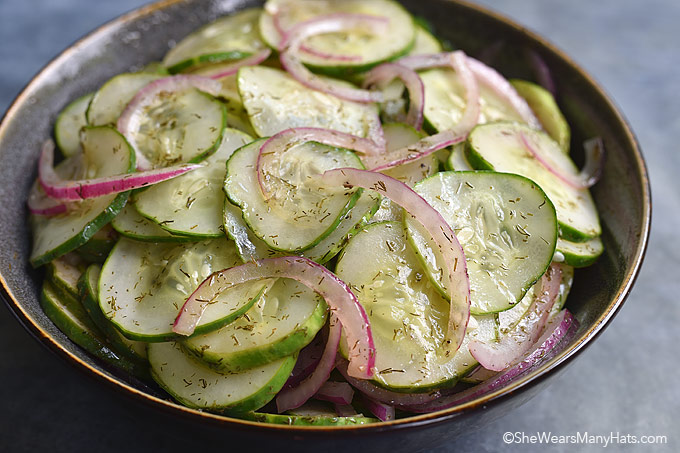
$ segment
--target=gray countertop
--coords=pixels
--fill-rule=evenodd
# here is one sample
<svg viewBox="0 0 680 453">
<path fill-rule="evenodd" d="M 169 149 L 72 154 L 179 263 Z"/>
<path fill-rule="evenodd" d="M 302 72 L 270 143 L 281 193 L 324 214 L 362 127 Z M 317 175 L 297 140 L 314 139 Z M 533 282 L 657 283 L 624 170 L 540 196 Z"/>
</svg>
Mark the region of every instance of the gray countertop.
<svg viewBox="0 0 680 453">
<path fill-rule="evenodd" d="M 435 451 L 600 451 L 603 446 L 556 444 L 504 444 L 503 433 L 575 435 L 580 432 L 595 435 L 668 435 L 668 445 L 612 445 L 613 451 L 680 451 L 680 388 L 678 384 L 680 331 L 680 247 L 675 236 L 680 219 L 680 46 L 680 3 L 676 0 L 602 0 L 595 2 L 583 0 L 482 0 L 485 5 L 507 15 L 555 43 L 594 76 L 618 104 L 639 138 L 651 175 L 654 209 L 652 236 L 645 264 L 632 294 L 611 326 L 547 389 L 525 405 L 481 429 L 461 437 Z M 196 440 L 188 444 L 173 433 L 163 433 L 156 420 L 138 421 L 127 405 L 41 347 L 22 328 L 5 307 L 0 310 L 0 451 L 23 452 L 44 451 L 159 451 L 201 446 Z M 88 31 L 122 13 L 147 2 L 140 0 L 93 1 L 83 0 L 0 0 L 0 112 L 4 112 L 23 86 L 51 58 Z"/>
</svg>

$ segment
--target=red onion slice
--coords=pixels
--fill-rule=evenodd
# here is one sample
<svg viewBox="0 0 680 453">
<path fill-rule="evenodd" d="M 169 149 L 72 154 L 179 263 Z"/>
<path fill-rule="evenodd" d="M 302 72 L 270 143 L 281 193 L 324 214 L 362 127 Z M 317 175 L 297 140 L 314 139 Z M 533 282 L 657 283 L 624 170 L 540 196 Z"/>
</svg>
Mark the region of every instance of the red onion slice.
<svg viewBox="0 0 680 453">
<path fill-rule="evenodd" d="M 285 389 L 279 392 L 276 398 L 277 409 L 279 413 L 299 407 L 309 400 L 323 385 L 328 379 L 332 370 L 335 366 L 336 356 L 342 332 L 342 325 L 336 316 L 334 312 L 331 312 L 329 323 L 329 335 L 322 356 L 316 369 L 296 387 Z"/>
<path fill-rule="evenodd" d="M 326 60 L 349 61 L 360 61 L 363 59 L 359 56 L 336 54 L 332 54 L 318 50 L 303 44 L 300 48 L 303 52 Z M 281 19 L 282 9 L 272 13 L 272 21 L 274 26 L 281 37 L 286 36 L 288 32 L 281 24 Z"/>
<path fill-rule="evenodd" d="M 174 178 L 195 169 L 203 166 L 199 164 L 186 164 L 142 172 L 124 174 L 100 178 L 81 180 L 62 180 L 53 169 L 54 151 L 54 143 L 48 140 L 43 147 L 39 162 L 39 178 L 42 188 L 49 197 L 64 201 L 73 201 L 99 197 L 122 192 L 147 186 Z"/>
<path fill-rule="evenodd" d="M 604 165 L 605 154 L 603 140 L 599 137 L 595 137 L 584 142 L 585 158 L 586 163 L 581 171 L 577 176 L 566 172 L 558 168 L 558 166 L 552 163 L 547 156 L 542 155 L 539 148 L 535 147 L 528 138 L 524 134 L 520 132 L 519 137 L 526 150 L 545 168 L 551 173 L 566 184 L 573 188 L 581 190 L 590 188 L 600 180 Z"/>
<path fill-rule="evenodd" d="M 117 124 L 117 128 L 122 135 L 127 139 L 135 151 L 137 160 L 137 168 L 141 170 L 146 170 L 152 168 L 152 166 L 148 159 L 139 151 L 133 136 L 132 132 L 138 129 L 140 125 L 140 119 L 145 107 L 149 105 L 161 93 L 170 93 L 183 91 L 192 88 L 198 89 L 214 96 L 219 95 L 221 88 L 221 83 L 210 78 L 196 75 L 188 75 L 182 74 L 159 79 L 152 82 L 143 87 L 133 98 L 127 105 L 118 120 Z"/>
<path fill-rule="evenodd" d="M 366 404 L 370 412 L 377 417 L 380 421 L 387 421 L 395 419 L 395 410 L 394 406 L 386 404 L 376 400 L 369 397 L 364 396 L 363 400 Z"/>
<path fill-rule="evenodd" d="M 312 342 L 300 351 L 294 368 L 284 386 L 284 388 L 288 388 L 295 387 L 312 373 L 317 367 L 323 355 L 327 338 L 320 334 L 317 335 Z"/>
<path fill-rule="evenodd" d="M 433 239 L 435 244 L 447 266 L 450 296 L 450 306 L 449 321 L 445 341 L 446 349 L 452 348 L 451 352 L 456 351 L 460 346 L 464 337 L 470 314 L 470 287 L 465 256 L 462 248 L 450 226 L 436 209 L 406 184 L 396 179 L 380 173 L 352 168 L 341 168 L 326 171 L 321 177 L 322 184 L 336 185 L 351 188 L 356 186 L 375 191 L 388 198 L 403 208 L 416 220 L 421 224 Z"/>
<path fill-rule="evenodd" d="M 229 66 L 220 65 L 220 69 L 213 73 L 209 71 L 204 72 L 203 75 L 213 79 L 220 79 L 237 73 L 240 68 L 247 66 L 254 66 L 259 64 L 266 60 L 271 55 L 271 49 L 266 48 L 250 56 L 228 65 Z"/>
<path fill-rule="evenodd" d="M 535 116 L 533 112 L 527 103 L 501 74 L 494 69 L 471 57 L 467 57 L 467 62 L 469 67 L 478 81 L 494 91 L 497 95 L 509 103 L 522 119 L 531 127 L 537 129 L 542 129 L 541 124 Z"/>
<path fill-rule="evenodd" d="M 34 215 L 45 216 L 52 216 L 64 213 L 68 211 L 68 206 L 65 202 L 48 197 L 42 189 L 39 181 L 37 181 L 32 185 L 27 202 L 29 212 Z"/>
<path fill-rule="evenodd" d="M 334 274 L 324 267 L 304 257 L 286 256 L 287 257 L 268 258 L 216 272 L 203 281 L 187 300 L 181 309 L 174 323 L 173 332 L 187 336 L 192 334 L 207 305 L 224 291 L 236 285 L 251 281 L 277 277 L 293 279 L 315 291 L 325 299 L 332 313 L 336 315 L 342 324 L 349 342 L 350 372 L 353 376 L 364 378 L 372 378 L 375 361 L 375 349 L 368 316 L 348 286 Z"/>
<path fill-rule="evenodd" d="M 432 402 L 441 397 L 441 392 L 437 390 L 427 393 L 401 393 L 388 390 L 377 386 L 369 381 L 355 378 L 351 376 L 347 373 L 348 362 L 338 356 L 336 364 L 336 368 L 355 389 L 374 400 L 393 405 L 420 405 Z"/>
<path fill-rule="evenodd" d="M 544 59 L 540 55 L 539 53 L 533 50 L 527 50 L 526 53 L 529 63 L 532 68 L 537 80 L 539 84 L 548 91 L 555 97 L 556 95 L 556 86 L 550 69 Z"/>
<path fill-rule="evenodd" d="M 503 387 L 511 382 L 524 373 L 544 360 L 555 350 L 556 346 L 566 338 L 572 330 L 578 326 L 577 320 L 566 310 L 562 310 L 548 326 L 545 332 L 539 339 L 536 347 L 514 366 L 484 382 L 461 392 L 448 396 L 443 397 L 431 402 L 419 405 L 408 405 L 400 406 L 405 410 L 415 413 L 427 413 L 450 408 L 467 402 Z"/>
<path fill-rule="evenodd" d="M 396 63 L 385 63 L 374 68 L 366 74 L 363 84 L 363 88 L 368 88 L 376 84 L 380 89 L 384 89 L 386 85 L 396 78 L 400 79 L 404 84 L 409 94 L 409 108 L 407 113 L 406 122 L 411 125 L 417 130 L 421 130 L 423 121 L 424 97 L 424 85 L 420 77 L 414 70 Z"/>
<path fill-rule="evenodd" d="M 282 131 L 271 137 L 261 146 L 257 159 L 256 167 L 258 182 L 265 199 L 269 199 L 269 192 L 266 187 L 265 183 L 267 179 L 264 170 L 265 156 L 277 154 L 298 144 L 313 141 L 331 146 L 349 149 L 365 154 L 374 154 L 382 152 L 384 150 L 372 140 L 341 132 L 322 128 L 304 127 L 299 128 L 293 128 Z"/>
<path fill-rule="evenodd" d="M 361 159 L 367 167 L 376 172 L 381 172 L 419 159 L 445 148 L 465 141 L 468 135 L 458 135 L 450 129 L 431 136 L 426 137 L 413 144 L 406 147 L 395 150 L 389 153 L 376 156 L 371 155 Z"/>
<path fill-rule="evenodd" d="M 503 336 L 498 343 L 486 343 L 475 340 L 470 341 L 469 350 L 472 355 L 484 368 L 494 371 L 501 371 L 520 361 L 523 355 L 533 347 L 544 329 L 548 316 L 559 293 L 562 271 L 561 265 L 553 263 L 542 277 L 538 286 L 533 300 L 524 319 L 510 332 Z"/>
<path fill-rule="evenodd" d="M 347 405 L 351 404 L 354 395 L 354 391 L 350 385 L 346 382 L 326 381 L 318 390 L 314 395 L 315 399 L 331 402 L 340 405 Z"/>
<path fill-rule="evenodd" d="M 300 83 L 311 89 L 324 92 L 346 100 L 365 103 L 382 101 L 382 93 L 349 87 L 332 83 L 315 75 L 304 66 L 298 57 L 298 53 L 304 40 L 315 35 L 344 31 L 356 28 L 366 29 L 375 34 L 380 33 L 389 22 L 386 18 L 368 15 L 341 13 L 336 13 L 315 18 L 298 24 L 289 31 L 282 39 L 281 46 L 280 61 L 285 70 Z"/>
</svg>

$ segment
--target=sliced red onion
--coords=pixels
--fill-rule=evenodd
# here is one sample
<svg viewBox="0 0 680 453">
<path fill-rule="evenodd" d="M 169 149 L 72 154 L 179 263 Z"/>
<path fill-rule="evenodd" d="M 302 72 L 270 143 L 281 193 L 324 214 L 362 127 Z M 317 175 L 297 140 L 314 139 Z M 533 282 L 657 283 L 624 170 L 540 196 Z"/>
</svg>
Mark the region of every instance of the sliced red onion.
<svg viewBox="0 0 680 453">
<path fill-rule="evenodd" d="M 415 219 L 421 224 L 433 239 L 436 247 L 439 251 L 447 268 L 450 296 L 450 306 L 449 321 L 445 341 L 447 349 L 453 348 L 451 352 L 456 351 L 460 346 L 464 337 L 470 314 L 470 287 L 465 256 L 462 248 L 450 226 L 436 209 L 406 184 L 396 179 L 380 173 L 352 168 L 340 168 L 326 171 L 321 177 L 323 184 L 335 185 L 351 188 L 356 186 L 375 191 L 388 198 L 403 208 Z"/>
<path fill-rule="evenodd" d="M 536 76 L 536 78 L 539 84 L 554 96 L 556 96 L 556 86 L 550 69 L 544 59 L 540 55 L 539 53 L 533 50 L 527 50 L 526 53 L 530 64 Z"/>
<path fill-rule="evenodd" d="M 522 98 L 507 80 L 499 73 L 494 69 L 471 57 L 467 57 L 467 62 L 470 69 L 473 73 L 478 81 L 494 91 L 497 95 L 506 100 L 526 123 L 532 127 L 538 129 L 542 129 L 541 124 L 536 117 L 524 98 Z"/>
<path fill-rule="evenodd" d="M 365 395 L 363 399 L 366 404 L 370 412 L 382 421 L 387 421 L 395 419 L 395 410 L 394 406 L 383 403 L 366 396 Z"/>
<path fill-rule="evenodd" d="M 324 92 L 346 100 L 358 102 L 382 102 L 382 93 L 349 87 L 330 82 L 315 75 L 304 66 L 298 57 L 298 53 L 304 40 L 315 35 L 345 31 L 349 29 L 359 28 L 366 29 L 375 34 L 379 33 L 388 23 L 387 18 L 360 14 L 336 13 L 315 18 L 295 25 L 283 38 L 281 44 L 280 61 L 285 70 L 300 83 L 311 89 Z"/>
<path fill-rule="evenodd" d="M 289 388 L 297 386 L 302 381 L 310 375 L 317 367 L 323 355 L 323 354 L 327 340 L 324 335 L 318 334 L 317 335 L 312 342 L 300 351 L 294 368 L 284 386 L 284 388 Z"/>
<path fill-rule="evenodd" d="M 562 310 L 548 326 L 545 332 L 538 340 L 535 348 L 518 363 L 510 368 L 486 381 L 471 388 L 455 394 L 443 397 L 428 403 L 417 405 L 405 405 L 400 407 L 407 411 L 417 413 L 427 413 L 450 408 L 462 404 L 499 389 L 511 382 L 533 367 L 545 360 L 556 350 L 556 346 L 566 338 L 578 325 L 577 320 L 566 310 Z"/>
<path fill-rule="evenodd" d="M 438 390 L 427 393 L 403 393 L 391 391 L 380 387 L 369 381 L 355 378 L 349 375 L 347 371 L 348 363 L 345 359 L 338 357 L 336 364 L 336 368 L 355 389 L 374 400 L 393 405 L 419 405 L 431 402 L 441 397 L 442 393 Z"/>
<path fill-rule="evenodd" d="M 146 170 L 152 168 L 152 166 L 148 159 L 139 151 L 133 136 L 132 132 L 138 129 L 140 125 L 141 116 L 145 107 L 151 104 L 156 97 L 161 93 L 167 93 L 178 92 L 192 88 L 198 89 L 214 96 L 219 95 L 221 88 L 221 84 L 219 81 L 206 77 L 188 74 L 181 74 L 156 80 L 143 87 L 133 98 L 127 105 L 118 120 L 117 124 L 117 128 L 122 135 L 127 139 L 135 151 L 137 160 L 137 168 L 141 170 Z"/>
<path fill-rule="evenodd" d="M 269 192 L 266 187 L 266 176 L 263 168 L 264 164 L 264 157 L 270 155 L 278 154 L 298 144 L 313 141 L 331 146 L 349 149 L 365 154 L 376 154 L 382 152 L 382 149 L 372 140 L 341 132 L 322 128 L 304 127 L 299 128 L 293 128 L 282 131 L 271 137 L 261 146 L 257 159 L 256 167 L 258 180 L 261 190 L 267 200 L 269 197 Z"/>
<path fill-rule="evenodd" d="M 352 405 L 336 404 L 335 403 L 334 407 L 338 416 L 343 417 L 351 417 L 359 415 L 356 411 Z"/>
<path fill-rule="evenodd" d="M 254 66 L 259 64 L 266 60 L 271 55 L 271 49 L 267 48 L 247 57 L 226 66 L 220 65 L 219 69 L 212 73 L 209 71 L 203 73 L 203 75 L 212 79 L 220 79 L 237 73 L 240 68 L 247 66 Z"/>
<path fill-rule="evenodd" d="M 501 371 L 520 361 L 522 356 L 533 347 L 544 329 L 548 316 L 559 293 L 562 271 L 561 265 L 553 263 L 541 279 L 535 291 L 535 295 L 526 315 L 518 325 L 504 336 L 497 343 L 483 342 L 476 340 L 470 341 L 468 348 L 473 357 L 486 369 L 494 371 Z"/>
<path fill-rule="evenodd" d="M 384 63 L 374 68 L 366 74 L 363 84 L 364 89 L 376 85 L 382 90 L 389 83 L 396 78 L 400 79 L 404 84 L 409 94 L 409 108 L 407 113 L 406 122 L 418 130 L 422 130 L 424 102 L 424 86 L 420 77 L 414 70 L 396 63 Z"/>
<path fill-rule="evenodd" d="M 326 60 L 349 61 L 361 61 L 362 59 L 360 56 L 350 55 L 332 54 L 318 50 L 303 44 L 299 47 L 303 52 Z M 281 18 L 282 10 L 279 10 L 271 15 L 274 26 L 281 37 L 286 36 L 288 32 L 284 28 L 281 23 Z"/>
<path fill-rule="evenodd" d="M 44 146 L 39 161 L 39 178 L 42 188 L 49 197 L 59 200 L 72 201 L 94 198 L 144 187 L 174 178 L 195 169 L 203 166 L 199 164 L 186 164 L 142 172 L 124 174 L 92 179 L 80 180 L 62 180 L 53 169 L 54 151 L 54 144 L 49 141 Z"/>
<path fill-rule="evenodd" d="M 350 385 L 346 382 L 326 381 L 318 390 L 314 395 L 314 398 L 321 400 L 330 402 L 341 405 L 347 405 L 351 404 L 354 395 L 354 391 Z"/>
<path fill-rule="evenodd" d="M 293 279 L 315 291 L 325 299 L 331 311 L 341 322 L 349 342 L 350 374 L 363 378 L 372 378 L 375 361 L 375 349 L 368 316 L 356 297 L 345 283 L 326 268 L 304 257 L 287 256 L 259 260 L 216 272 L 203 281 L 187 300 L 181 309 L 174 323 L 173 332 L 187 336 L 192 334 L 207 305 L 224 291 L 236 285 L 251 281 L 277 277 Z"/>
<path fill-rule="evenodd" d="M 581 190 L 591 187 L 598 182 L 601 176 L 604 165 L 605 154 L 603 140 L 599 137 L 595 137 L 584 142 L 585 158 L 586 162 L 584 167 L 578 175 L 574 175 L 566 172 L 560 169 L 550 161 L 548 157 L 541 154 L 540 149 L 534 146 L 524 133 L 520 132 L 519 137 L 526 150 L 545 168 L 551 173 L 566 184 L 573 188 Z"/>
<path fill-rule="evenodd" d="M 329 336 L 321 358 L 318 365 L 312 373 L 295 387 L 284 389 L 278 393 L 276 399 L 277 409 L 279 413 L 299 407 L 309 400 L 323 385 L 328 379 L 336 363 L 336 356 L 342 332 L 342 325 L 334 313 L 331 312 L 329 323 Z"/>
<path fill-rule="evenodd" d="M 42 189 L 39 180 L 33 184 L 29 193 L 28 202 L 27 202 L 30 214 L 44 216 L 52 216 L 64 213 L 68 211 L 68 207 L 67 203 L 59 200 L 56 200 L 47 196 Z"/>
</svg>

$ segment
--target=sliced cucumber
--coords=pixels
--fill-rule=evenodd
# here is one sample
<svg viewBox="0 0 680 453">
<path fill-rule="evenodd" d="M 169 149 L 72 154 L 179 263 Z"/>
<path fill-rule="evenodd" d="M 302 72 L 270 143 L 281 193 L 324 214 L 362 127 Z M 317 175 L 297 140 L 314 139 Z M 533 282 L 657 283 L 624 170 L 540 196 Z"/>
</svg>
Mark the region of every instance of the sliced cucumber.
<svg viewBox="0 0 680 453">
<path fill-rule="evenodd" d="M 363 191 L 353 207 L 345 214 L 337 227 L 327 237 L 323 239 L 315 246 L 301 252 L 300 255 L 322 264 L 328 261 L 339 253 L 349 239 L 361 229 L 377 210 L 379 206 L 379 198 L 374 191 Z M 241 209 L 226 199 L 224 207 L 224 227 L 229 237 L 235 241 L 241 259 L 245 262 L 278 256 L 284 256 L 285 252 L 279 252 L 269 248 L 265 242 L 260 239 L 252 232 L 243 219 Z"/>
<path fill-rule="evenodd" d="M 266 47 L 259 35 L 259 16 L 262 11 L 259 7 L 241 11 L 233 15 L 222 17 L 208 24 L 193 32 L 184 38 L 166 54 L 163 62 L 171 73 L 181 72 L 203 66 L 241 58 Z"/>
<path fill-rule="evenodd" d="M 335 415 L 299 415 L 277 414 L 250 412 L 252 413 L 245 414 L 243 418 L 253 421 L 294 426 L 337 426 L 360 425 L 379 422 L 379 419 L 360 416 L 342 417 Z"/>
<path fill-rule="evenodd" d="M 155 222 L 174 235 L 202 238 L 222 237 L 224 233 L 222 222 L 222 209 L 225 199 L 223 188 L 226 171 L 226 161 L 230 158 L 234 151 L 252 141 L 252 137 L 234 129 L 225 129 L 219 149 L 204 161 L 206 166 L 175 178 L 152 186 L 136 194 L 134 200 L 137 211 L 143 216 Z"/>
<path fill-rule="evenodd" d="M 76 254 L 67 254 L 54 260 L 47 264 L 47 278 L 56 290 L 62 294 L 75 298 L 79 298 L 79 293 L 78 282 L 85 268 L 85 264 Z"/>
<path fill-rule="evenodd" d="M 159 244 L 143 243 L 122 238 L 113 249 L 102 270 L 99 286 L 99 300 L 103 313 L 129 339 L 152 342 L 164 341 L 177 337 L 172 331 L 173 323 L 187 297 L 213 272 L 241 264 L 233 243 L 224 238 L 190 244 Z M 239 285 L 224 293 L 223 297 L 208 305 L 196 329 L 196 334 L 206 333 L 234 320 L 244 313 L 256 302 L 267 281 Z"/>
<path fill-rule="evenodd" d="M 449 304 L 429 282 L 419 260 L 408 244 L 402 225 L 396 222 L 386 222 L 368 225 L 350 241 L 337 262 L 336 275 L 349 284 L 368 314 L 376 348 L 376 383 L 392 390 L 406 392 L 424 392 L 432 389 L 451 386 L 463 375 L 476 365 L 467 348 L 467 343 L 471 337 L 495 339 L 495 320 L 493 316 L 480 317 L 471 321 L 465 343 L 453 357 L 447 357 L 442 346 L 448 322 Z"/>
<path fill-rule="evenodd" d="M 261 66 L 241 68 L 238 75 L 238 88 L 252 125 L 257 134 L 262 137 L 273 135 L 285 129 L 296 127 L 316 127 L 330 129 L 348 133 L 366 138 L 379 124 L 377 107 L 373 104 L 362 104 L 343 100 L 331 95 L 308 89 L 281 70 Z"/>
<path fill-rule="evenodd" d="M 88 267 L 79 280 L 78 285 L 80 293 L 80 299 L 88 315 L 103 334 L 118 354 L 143 364 L 148 364 L 147 358 L 146 343 L 142 342 L 129 340 L 122 335 L 106 317 L 102 311 L 100 306 L 98 297 L 99 291 L 99 280 L 101 272 L 101 266 L 94 264 Z"/>
<path fill-rule="evenodd" d="M 559 238 L 557 244 L 556 259 L 561 258 L 560 262 L 564 262 L 565 264 L 579 268 L 592 265 L 600 256 L 604 252 L 604 247 L 600 237 L 596 237 L 585 242 L 578 243 Z"/>
<path fill-rule="evenodd" d="M 129 194 L 125 192 L 76 202 L 75 208 L 66 213 L 54 216 L 31 216 L 33 236 L 33 248 L 30 260 L 34 267 L 40 266 L 83 245 L 105 225 L 109 223 L 125 205 Z M 87 177 L 103 177 L 124 174 L 133 171 L 135 167 L 135 153 L 121 134 L 111 127 L 85 127 L 81 136 L 83 151 L 82 155 L 77 155 L 59 164 L 55 170 L 62 179 L 82 179 L 87 173 Z"/>
<path fill-rule="evenodd" d="M 49 319 L 73 342 L 94 356 L 115 367 L 131 374 L 137 375 L 141 374 L 138 366 L 112 350 L 97 327 L 88 316 L 83 307 L 77 299 L 59 294 L 50 283 L 46 281 L 43 286 L 40 301 L 41 307 Z"/>
<path fill-rule="evenodd" d="M 546 193 L 555 206 L 560 227 L 560 237 L 576 242 L 583 242 L 600 235 L 601 231 L 596 208 L 588 190 L 581 190 L 568 186 L 548 170 L 526 150 L 519 136 L 520 132 L 545 156 L 563 172 L 576 176 L 579 172 L 571 160 L 547 134 L 516 123 L 496 123 L 477 126 L 469 135 L 466 147 L 466 158 L 475 169 L 486 169 L 519 174 L 535 181 Z"/>
<path fill-rule="evenodd" d="M 443 52 L 443 49 L 441 43 L 436 37 L 421 24 L 416 24 L 415 44 L 409 53 L 410 56 L 431 54 Z"/>
<path fill-rule="evenodd" d="M 125 107 L 140 89 L 149 83 L 162 77 L 161 75 L 154 73 L 141 73 L 125 73 L 117 75 L 105 83 L 94 95 L 87 109 L 86 116 L 88 125 L 100 125 L 115 124 Z"/>
<path fill-rule="evenodd" d="M 103 263 L 118 239 L 117 232 L 112 228 L 110 224 L 107 224 L 98 231 L 84 244 L 74 251 L 86 261 L 94 263 Z"/>
<path fill-rule="evenodd" d="M 465 101 L 465 90 L 456 73 L 451 69 L 432 69 L 420 73 L 425 89 L 425 104 L 424 113 L 427 127 L 436 131 L 452 129 L 461 119 L 466 106 Z M 481 109 L 478 124 L 505 120 L 522 122 L 521 118 L 512 106 L 498 96 L 483 84 L 479 84 Z"/>
<path fill-rule="evenodd" d="M 438 170 L 439 166 L 438 159 L 434 153 L 412 162 L 382 172 L 411 186 L 424 179 L 435 174 Z M 400 123 L 389 123 L 383 125 L 383 129 L 388 153 L 395 150 L 408 146 L 420 140 L 424 136 L 411 126 Z"/>
<path fill-rule="evenodd" d="M 283 386 L 288 378 L 296 362 L 296 356 L 290 356 L 241 373 L 218 372 L 181 349 L 178 343 L 149 343 L 148 351 L 153 377 L 172 397 L 185 406 L 217 412 L 238 413 L 256 410 L 270 402 Z"/>
<path fill-rule="evenodd" d="M 472 171 L 473 169 L 467 161 L 465 154 L 465 144 L 457 144 L 459 145 L 454 145 L 445 165 L 448 171 Z"/>
<path fill-rule="evenodd" d="M 199 162 L 209 156 L 219 147 L 226 124 L 226 108 L 221 102 L 207 94 L 195 89 L 190 89 L 172 93 L 164 92 L 156 96 L 152 102 L 143 108 L 138 124 L 129 133 L 136 145 L 138 151 L 144 155 L 154 167 L 164 167 L 183 162 Z"/>
<path fill-rule="evenodd" d="M 290 147 L 276 157 L 278 161 L 267 167 L 267 183 L 273 196 L 265 202 L 257 180 L 255 168 L 258 154 L 264 140 L 258 140 L 236 151 L 227 163 L 227 174 L 224 189 L 230 201 L 242 208 L 243 218 L 255 235 L 265 242 L 273 250 L 297 252 L 311 248 L 329 235 L 338 225 L 344 216 L 360 196 L 361 191 L 342 189 L 326 189 L 307 182 L 309 178 L 330 169 L 344 167 L 363 168 L 359 159 L 349 150 L 331 147 L 314 142 L 308 142 Z"/>
<path fill-rule="evenodd" d="M 506 310 L 520 301 L 526 292 L 544 273 L 552 260 L 557 239 L 557 225 L 554 207 L 543 191 L 533 182 L 518 175 L 488 172 L 442 172 L 415 185 L 414 189 L 438 211 L 453 229 L 465 253 L 470 281 L 472 314 L 485 314 Z M 406 223 L 410 240 L 425 266 L 428 276 L 438 290 L 446 294 L 440 258 L 436 257 L 418 222 L 407 215 Z"/>
<path fill-rule="evenodd" d="M 306 0 L 294 2 L 283 0 L 268 0 L 265 6 L 265 11 L 260 18 L 260 32 L 263 39 L 274 49 L 278 49 L 281 37 L 274 23 L 273 13 L 277 12 L 280 25 L 284 30 L 288 30 L 297 24 L 321 15 L 336 13 L 365 14 L 389 18 L 388 29 L 384 32 L 375 34 L 359 29 L 348 32 L 327 34 L 312 37 L 306 41 L 310 47 L 320 52 L 331 55 L 342 55 L 344 59 L 325 58 L 303 52 L 299 55 L 304 63 L 316 70 L 335 75 L 347 75 L 362 72 L 378 64 L 404 55 L 412 48 L 415 38 L 415 27 L 412 16 L 398 3 L 388 0 Z M 358 61 L 348 60 L 346 56 L 357 57 Z"/>
<path fill-rule="evenodd" d="M 112 220 L 111 225 L 117 232 L 123 236 L 134 240 L 148 242 L 188 242 L 195 241 L 197 238 L 175 235 L 162 228 L 156 223 L 149 220 L 139 214 L 135 208 L 133 203 L 128 203 L 118 215 Z"/>
<path fill-rule="evenodd" d="M 80 140 L 80 130 L 87 125 L 87 120 L 85 114 L 92 98 L 95 94 L 89 93 L 75 100 L 65 107 L 58 116 L 54 128 L 55 141 L 65 157 L 71 157 L 81 151 Z"/>
<path fill-rule="evenodd" d="M 274 284 L 246 314 L 222 328 L 204 335 L 194 336 L 182 342 L 184 347 L 203 361 L 211 364 L 217 369 L 233 372 L 239 372 L 262 365 L 295 353 L 311 342 L 326 320 L 327 306 L 323 298 L 307 287 L 289 279 L 278 279 Z"/>
<path fill-rule="evenodd" d="M 565 153 L 569 153 L 571 136 L 570 128 L 566 120 L 560 110 L 552 94 L 541 86 L 524 80 L 513 79 L 509 81 L 515 89 L 527 102 L 546 132 L 558 143 Z"/>
</svg>

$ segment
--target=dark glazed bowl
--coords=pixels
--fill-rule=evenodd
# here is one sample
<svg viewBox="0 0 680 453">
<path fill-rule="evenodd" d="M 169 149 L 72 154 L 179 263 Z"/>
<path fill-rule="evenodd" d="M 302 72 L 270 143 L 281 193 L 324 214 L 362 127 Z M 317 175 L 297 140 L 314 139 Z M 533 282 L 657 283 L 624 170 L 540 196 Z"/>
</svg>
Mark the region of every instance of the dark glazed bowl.
<svg viewBox="0 0 680 453">
<path fill-rule="evenodd" d="M 506 19 L 469 4 L 445 0 L 402 0 L 407 8 L 430 21 L 439 36 L 473 56 L 493 57 L 493 50 L 502 46 L 492 64 L 508 77 L 535 79 L 527 59 L 527 51 L 536 52 L 544 59 L 553 74 L 559 95 L 558 100 L 572 128 L 574 150 L 585 138 L 600 134 L 606 143 L 608 157 L 602 181 L 592 189 L 602 221 L 605 253 L 595 266 L 579 271 L 567 305 L 581 324 L 570 344 L 563 344 L 561 352 L 507 387 L 461 406 L 448 410 L 375 425 L 331 428 L 303 428 L 252 423 L 193 410 L 174 404 L 165 395 L 96 361 L 68 340 L 43 313 L 37 301 L 43 272 L 29 267 L 30 240 L 25 200 L 34 176 L 40 145 L 50 134 L 58 112 L 71 100 L 95 89 L 114 74 L 134 69 L 163 56 L 172 41 L 176 41 L 203 23 L 259 2 L 243 0 L 167 0 L 130 13 L 96 30 L 48 64 L 16 99 L 0 126 L 0 193 L 4 202 L 0 206 L 0 232 L 4 240 L 0 249 L 0 272 L 4 299 L 22 324 L 43 344 L 84 372 L 149 409 L 152 417 L 166 416 L 171 423 L 201 431 L 201 436 L 220 436 L 229 446 L 257 435 L 258 446 L 281 449 L 334 451 L 357 447 L 368 450 L 414 451 L 434 445 L 486 423 L 528 400 L 556 375 L 603 330 L 623 304 L 640 269 L 649 234 L 651 211 L 649 182 L 643 160 L 634 137 L 620 113 L 594 81 L 563 54 L 537 36 Z"/>
</svg>

